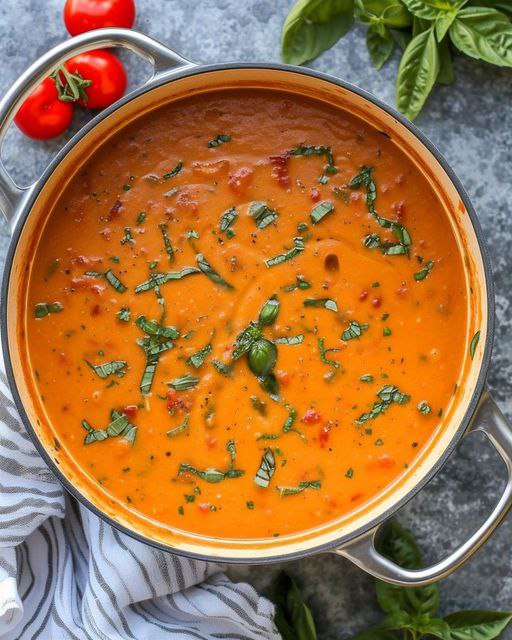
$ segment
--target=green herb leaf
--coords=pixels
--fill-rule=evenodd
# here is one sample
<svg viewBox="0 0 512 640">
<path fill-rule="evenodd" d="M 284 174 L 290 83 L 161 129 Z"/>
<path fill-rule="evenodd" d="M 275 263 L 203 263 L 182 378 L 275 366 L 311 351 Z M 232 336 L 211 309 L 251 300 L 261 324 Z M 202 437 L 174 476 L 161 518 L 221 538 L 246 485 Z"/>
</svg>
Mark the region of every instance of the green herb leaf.
<svg viewBox="0 0 512 640">
<path fill-rule="evenodd" d="M 147 213 L 144 211 L 142 211 L 138 213 L 136 220 L 136 225 L 138 226 L 144 223 L 147 217 Z"/>
<path fill-rule="evenodd" d="M 291 292 L 297 290 L 305 290 L 311 288 L 311 283 L 306 280 L 306 279 L 299 275 L 300 276 L 296 276 L 296 280 L 294 284 L 288 285 L 282 287 L 282 290 L 286 292 Z"/>
<path fill-rule="evenodd" d="M 50 314 L 60 313 L 63 309 L 63 305 L 59 302 L 55 302 L 53 303 L 37 303 L 34 308 L 34 316 L 39 319 L 44 317 Z"/>
<path fill-rule="evenodd" d="M 341 338 L 344 341 L 348 341 L 352 339 L 359 339 L 364 331 L 368 329 L 369 325 L 365 323 L 361 324 L 356 321 L 350 321 L 347 328 L 343 332 Z"/>
<path fill-rule="evenodd" d="M 430 30 L 421 33 L 412 39 L 404 52 L 399 66 L 396 89 L 396 96 L 398 109 L 411 120 L 414 120 L 421 110 L 436 81 L 440 67 L 438 47 L 436 42 L 434 30 Z"/>
<path fill-rule="evenodd" d="M 121 321 L 125 322 L 129 322 L 130 321 L 131 313 L 130 309 L 127 307 L 122 307 L 116 314 L 117 318 Z"/>
<path fill-rule="evenodd" d="M 165 326 L 153 320 L 149 320 L 144 316 L 141 315 L 136 319 L 135 323 L 142 331 L 151 336 L 157 336 L 168 339 L 177 339 L 180 334 L 176 327 L 172 326 Z"/>
<path fill-rule="evenodd" d="M 261 460 L 259 468 L 254 478 L 254 483 L 261 488 L 268 488 L 271 479 L 275 472 L 275 457 L 271 448 L 266 448 Z"/>
<path fill-rule="evenodd" d="M 410 396 L 399 391 L 398 387 L 391 385 L 386 385 L 380 389 L 377 395 L 380 401 L 374 403 L 370 411 L 360 415 L 359 418 L 355 421 L 356 425 L 361 425 L 369 420 L 373 420 L 386 411 L 394 403 L 402 405 L 405 404 L 410 400 Z"/>
<path fill-rule="evenodd" d="M 199 383 L 199 378 L 189 373 L 187 373 L 177 378 L 166 384 L 177 391 L 183 391 L 191 389 L 195 387 Z"/>
<path fill-rule="evenodd" d="M 265 402 L 254 395 L 250 397 L 251 403 L 253 407 L 260 415 L 265 416 L 266 416 L 267 412 L 267 406 Z"/>
<path fill-rule="evenodd" d="M 149 279 L 135 287 L 135 292 L 136 294 L 156 288 L 171 281 L 180 280 L 188 276 L 201 273 L 201 270 L 195 267 L 184 267 L 181 271 L 162 273 L 153 273 Z"/>
<path fill-rule="evenodd" d="M 179 161 L 174 168 L 167 173 L 166 173 L 161 177 L 165 180 L 167 180 L 174 177 L 180 173 L 183 168 L 184 164 L 183 161 Z"/>
<path fill-rule="evenodd" d="M 468 0 L 401 0 L 413 15 L 425 20 L 432 21 L 447 13 L 456 13 Z"/>
<path fill-rule="evenodd" d="M 186 364 L 193 366 L 197 369 L 202 366 L 205 360 L 206 356 L 210 354 L 212 350 L 211 342 L 197 352 L 192 355 L 186 360 Z"/>
<path fill-rule="evenodd" d="M 293 487 L 285 486 L 277 486 L 276 489 L 279 493 L 281 498 L 284 497 L 300 493 L 309 488 L 316 489 L 320 489 L 322 485 L 320 479 L 315 481 L 308 481 L 300 482 L 297 486 Z"/>
<path fill-rule="evenodd" d="M 223 363 L 217 359 L 213 359 L 212 364 L 217 371 L 221 374 L 227 377 L 232 377 L 232 368 L 230 365 Z"/>
<path fill-rule="evenodd" d="M 267 267 L 275 266 L 284 262 L 292 259 L 304 251 L 305 247 L 304 241 L 302 237 L 298 236 L 293 239 L 294 244 L 293 248 L 290 249 L 284 253 L 271 258 L 264 261 Z"/>
<path fill-rule="evenodd" d="M 110 269 L 103 274 L 108 283 L 117 291 L 121 293 L 126 291 L 128 289 Z"/>
<path fill-rule="evenodd" d="M 206 259 L 203 254 L 199 253 L 196 256 L 196 261 L 199 268 L 203 274 L 207 276 L 210 280 L 216 284 L 228 289 L 234 289 L 234 287 L 225 280 L 220 275 L 210 264 Z"/>
<path fill-rule="evenodd" d="M 207 145 L 208 148 L 214 148 L 231 141 L 231 136 L 228 134 L 218 134 L 215 138 L 209 141 Z"/>
<path fill-rule="evenodd" d="M 365 375 L 360 376 L 360 381 L 367 383 L 371 383 L 374 381 L 374 377 L 372 375 L 368 374 L 363 374 Z"/>
<path fill-rule="evenodd" d="M 466 610 L 452 613 L 447 615 L 443 620 L 449 625 L 449 634 L 446 640 L 492 640 L 501 634 L 510 622 L 512 618 L 512 612 L 507 612 L 476 610 Z"/>
<path fill-rule="evenodd" d="M 321 53 L 331 47 L 350 30 L 354 19 L 353 15 L 354 5 L 353 0 L 300 0 L 295 3 L 287 17 L 283 26 L 282 37 L 282 57 L 285 63 L 298 65 L 315 58 Z"/>
<path fill-rule="evenodd" d="M 473 359 L 479 342 L 481 332 L 479 329 L 474 335 L 470 343 L 470 353 L 471 359 Z"/>
<path fill-rule="evenodd" d="M 455 76 L 452 59 L 452 51 L 449 40 L 446 36 L 439 44 L 438 47 L 440 59 L 440 68 L 438 76 L 436 80 L 437 84 L 449 85 L 453 84 L 455 80 Z M 438 32 L 437 23 L 436 24 L 436 33 Z"/>
<path fill-rule="evenodd" d="M 317 640 L 317 635 L 314 621 L 310 610 L 303 601 L 301 594 L 295 583 L 287 574 L 283 572 L 276 579 L 273 589 L 273 600 L 276 606 L 274 621 L 277 628 L 283 640 Z"/>
<path fill-rule="evenodd" d="M 302 145 L 289 150 L 288 154 L 292 156 L 325 156 L 327 163 L 324 169 L 325 174 L 320 175 L 319 181 L 324 184 L 327 180 L 326 174 L 333 175 L 339 172 L 334 162 L 334 159 L 331 147 L 325 146 L 306 146 Z"/>
<path fill-rule="evenodd" d="M 377 69 L 380 70 L 390 57 L 392 54 L 395 46 L 395 42 L 389 29 L 379 24 L 370 24 L 366 34 L 366 42 L 368 51 L 371 59 Z"/>
<path fill-rule="evenodd" d="M 323 308 L 336 312 L 338 311 L 337 303 L 333 300 L 328 298 L 308 298 L 303 301 L 303 305 L 306 307 Z"/>
<path fill-rule="evenodd" d="M 238 217 L 238 213 L 236 207 L 232 207 L 225 211 L 221 216 L 219 224 L 220 231 L 225 233 L 229 231 Z"/>
<path fill-rule="evenodd" d="M 266 377 L 273 369 L 277 360 L 277 349 L 274 343 L 264 338 L 260 338 L 251 345 L 248 355 L 248 361 L 249 367 L 253 374 L 259 377 Z"/>
<path fill-rule="evenodd" d="M 466 7 L 459 12 L 449 31 L 452 42 L 460 51 L 471 57 L 482 60 L 498 66 L 512 67 L 512 24 L 506 15 L 494 9 L 482 7 Z"/>
<path fill-rule="evenodd" d="M 118 360 L 110 361 L 103 364 L 97 365 L 93 364 L 87 360 L 85 360 L 86 364 L 93 370 L 96 375 L 102 379 L 104 379 L 111 375 L 115 374 L 119 377 L 123 377 L 127 373 L 123 370 L 127 367 L 127 361 Z"/>
<path fill-rule="evenodd" d="M 234 362 L 248 352 L 255 341 L 259 339 L 262 335 L 260 327 L 255 322 L 251 321 L 248 326 L 243 329 L 238 335 L 235 340 L 232 356 Z"/>
<path fill-rule="evenodd" d="M 418 405 L 417 407 L 419 412 L 425 415 L 427 415 L 431 413 L 431 408 L 429 404 L 425 401 L 421 401 Z"/>
<path fill-rule="evenodd" d="M 187 414 L 181 424 L 174 428 L 166 432 L 167 436 L 172 438 L 184 432 L 188 429 L 190 416 L 191 415 Z"/>
<path fill-rule="evenodd" d="M 164 223 L 160 223 L 159 226 L 162 234 L 165 250 L 168 256 L 170 262 L 174 261 L 174 250 L 168 235 L 168 226 Z"/>
<path fill-rule="evenodd" d="M 425 263 L 423 268 L 419 271 L 414 274 L 414 279 L 417 281 L 421 281 L 425 279 L 429 274 L 433 268 L 435 263 L 433 261 L 429 261 Z"/>
<path fill-rule="evenodd" d="M 225 472 L 214 468 L 208 468 L 203 471 L 197 469 L 191 465 L 184 463 L 180 464 L 178 473 L 188 472 L 210 483 L 217 483 L 227 479 L 232 479 L 240 477 L 244 475 L 245 471 L 234 468 L 236 456 L 235 440 L 229 440 L 226 444 L 226 450 L 229 452 L 231 460 Z"/>
<path fill-rule="evenodd" d="M 253 218 L 258 228 L 263 229 L 276 221 L 279 217 L 277 211 L 269 207 L 266 202 L 260 201 L 253 201 L 248 210 L 249 216 Z"/>
<path fill-rule="evenodd" d="M 319 223 L 325 216 L 334 211 L 335 208 L 333 202 L 326 200 L 319 203 L 311 210 L 310 215 L 311 220 L 313 224 Z"/>
<path fill-rule="evenodd" d="M 340 365 L 339 362 L 331 360 L 327 358 L 327 353 L 332 352 L 337 352 L 341 350 L 337 348 L 333 348 L 327 349 L 325 347 L 325 342 L 324 338 L 318 338 L 318 348 L 320 356 L 321 361 L 326 364 L 335 368 L 338 369 Z"/>
<path fill-rule="evenodd" d="M 135 244 L 135 242 L 133 238 L 132 232 L 130 227 L 124 227 L 124 235 L 120 241 L 121 245 L 128 244 L 126 243 Z"/>
<path fill-rule="evenodd" d="M 293 345 L 297 345 L 301 344 L 304 340 L 304 334 L 299 334 L 295 336 L 286 337 L 288 336 L 279 337 L 274 340 L 274 344 Z"/>
</svg>

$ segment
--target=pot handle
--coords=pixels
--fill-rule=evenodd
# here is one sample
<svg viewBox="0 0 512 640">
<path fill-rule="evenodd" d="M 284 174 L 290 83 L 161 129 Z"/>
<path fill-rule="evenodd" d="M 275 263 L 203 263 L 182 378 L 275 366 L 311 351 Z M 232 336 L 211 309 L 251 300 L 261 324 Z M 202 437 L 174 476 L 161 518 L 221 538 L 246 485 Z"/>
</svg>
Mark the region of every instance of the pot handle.
<svg viewBox="0 0 512 640">
<path fill-rule="evenodd" d="M 173 69 L 194 66 L 194 64 L 156 40 L 137 31 L 119 28 L 105 28 L 87 32 L 72 38 L 52 48 L 28 68 L 18 79 L 0 101 L 0 150 L 8 129 L 24 99 L 36 88 L 41 81 L 72 56 L 95 49 L 117 47 L 125 48 L 146 60 L 153 66 L 153 75 L 148 82 L 158 76 L 168 73 Z M 15 183 L 0 160 L 0 209 L 12 226 L 15 221 L 16 211 L 21 202 L 34 185 L 22 188 Z"/>
<path fill-rule="evenodd" d="M 334 552 L 345 557 L 370 574 L 389 583 L 405 587 L 419 587 L 429 584 L 447 576 L 470 557 L 488 538 L 504 518 L 512 505 L 512 426 L 500 410 L 486 389 L 477 408 L 467 433 L 474 431 L 480 431 L 484 433 L 504 460 L 507 470 L 507 482 L 501 497 L 486 520 L 471 537 L 456 549 L 450 556 L 427 568 L 416 570 L 402 568 L 378 552 L 375 546 L 375 538 L 379 527 L 374 528 L 341 548 Z"/>
</svg>

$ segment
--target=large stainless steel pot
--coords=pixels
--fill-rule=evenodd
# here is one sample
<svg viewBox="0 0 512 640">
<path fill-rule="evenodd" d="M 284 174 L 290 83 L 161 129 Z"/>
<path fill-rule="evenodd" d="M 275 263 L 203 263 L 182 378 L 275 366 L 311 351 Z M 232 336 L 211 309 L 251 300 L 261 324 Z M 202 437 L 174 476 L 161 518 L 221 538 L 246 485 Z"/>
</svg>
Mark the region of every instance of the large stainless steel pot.
<svg viewBox="0 0 512 640">
<path fill-rule="evenodd" d="M 346 557 L 371 574 L 394 584 L 420 586 L 444 577 L 466 560 L 491 534 L 509 510 L 512 502 L 512 430 L 485 387 L 493 337 L 494 301 L 490 267 L 478 219 L 458 179 L 435 148 L 418 129 L 393 110 L 361 89 L 320 73 L 288 66 L 261 64 L 232 64 L 205 66 L 194 65 L 160 43 L 140 33 L 121 29 L 102 29 L 75 37 L 49 51 L 24 73 L 0 102 L 0 146 L 21 102 L 54 68 L 75 54 L 97 48 L 117 46 L 129 49 L 154 65 L 152 79 L 98 115 L 70 140 L 33 185 L 19 189 L 0 163 L 0 206 L 11 225 L 13 238 L 7 257 L 2 292 L 2 341 L 7 370 L 15 401 L 28 431 L 44 460 L 70 493 L 113 526 L 149 544 L 192 557 L 237 563 L 280 561 L 327 551 Z M 420 168 L 442 198 L 453 225 L 472 285 L 471 307 L 472 333 L 480 330 L 480 341 L 473 358 L 467 357 L 465 377 L 450 416 L 402 476 L 375 499 L 341 519 L 301 533 L 271 540 L 238 540 L 208 538 L 169 528 L 132 512 L 88 480 L 64 449 L 56 446 L 51 427 L 36 400 L 32 373 L 24 364 L 23 318 L 19 316 L 19 299 L 24 290 L 26 267 L 30 262 L 32 242 L 54 199 L 91 153 L 129 123 L 164 104 L 186 96 L 232 87 L 268 87 L 312 97 L 351 111 L 394 139 Z M 447 558 L 431 567 L 415 571 L 400 568 L 377 552 L 374 542 L 380 524 L 395 513 L 436 474 L 465 434 L 476 430 L 484 432 L 506 463 L 508 480 L 499 501 L 480 528 Z"/>
</svg>

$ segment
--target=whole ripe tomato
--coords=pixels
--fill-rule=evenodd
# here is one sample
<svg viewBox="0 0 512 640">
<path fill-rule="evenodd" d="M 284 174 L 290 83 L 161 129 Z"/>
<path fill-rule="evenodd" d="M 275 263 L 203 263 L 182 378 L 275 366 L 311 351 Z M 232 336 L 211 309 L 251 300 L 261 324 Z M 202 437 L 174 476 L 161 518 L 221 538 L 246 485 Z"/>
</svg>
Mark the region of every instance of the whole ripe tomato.
<svg viewBox="0 0 512 640">
<path fill-rule="evenodd" d="M 125 70 L 119 59 L 107 50 L 96 50 L 80 54 L 72 58 L 65 63 L 66 68 L 73 74 L 77 73 L 83 78 L 92 82 L 85 90 L 88 98 L 87 103 L 79 99 L 78 104 L 90 109 L 100 109 L 110 105 L 121 97 L 126 90 L 127 78 Z"/>
<path fill-rule="evenodd" d="M 73 115 L 73 107 L 71 103 L 59 100 L 57 91 L 53 79 L 47 77 L 28 97 L 17 112 L 14 121 L 18 128 L 26 135 L 34 139 L 49 139 L 60 135 L 70 126 Z"/>
<path fill-rule="evenodd" d="M 123 27 L 130 28 L 133 26 L 135 18 L 135 7 L 134 0 L 66 0 L 64 11 L 64 19 L 65 25 L 69 33 L 74 36 L 94 29 L 108 27 Z"/>
</svg>

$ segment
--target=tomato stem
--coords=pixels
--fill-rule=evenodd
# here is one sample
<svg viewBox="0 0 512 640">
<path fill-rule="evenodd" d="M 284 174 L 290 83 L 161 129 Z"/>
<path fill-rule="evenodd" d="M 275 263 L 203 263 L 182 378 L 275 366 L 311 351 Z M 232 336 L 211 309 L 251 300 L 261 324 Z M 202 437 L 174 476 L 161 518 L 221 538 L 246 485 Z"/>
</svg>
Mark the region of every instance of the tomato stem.
<svg viewBox="0 0 512 640">
<path fill-rule="evenodd" d="M 91 85 L 93 81 L 83 78 L 79 72 L 72 73 L 62 64 L 49 76 L 54 80 L 58 95 L 58 99 L 64 102 L 75 102 L 80 99 L 86 105 L 88 98 L 85 89 Z"/>
</svg>

